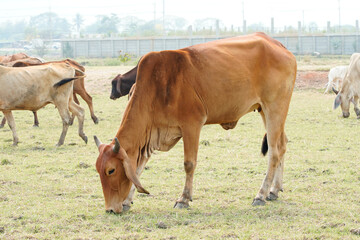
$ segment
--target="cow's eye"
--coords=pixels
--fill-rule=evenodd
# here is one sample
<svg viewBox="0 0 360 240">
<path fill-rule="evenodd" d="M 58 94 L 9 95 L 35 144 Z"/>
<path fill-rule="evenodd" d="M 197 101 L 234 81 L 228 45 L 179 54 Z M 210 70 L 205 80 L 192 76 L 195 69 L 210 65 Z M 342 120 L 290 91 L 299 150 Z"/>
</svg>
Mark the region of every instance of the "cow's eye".
<svg viewBox="0 0 360 240">
<path fill-rule="evenodd" d="M 108 171 L 108 175 L 110 175 L 114 173 L 115 171 L 115 169 L 111 169 Z"/>
</svg>

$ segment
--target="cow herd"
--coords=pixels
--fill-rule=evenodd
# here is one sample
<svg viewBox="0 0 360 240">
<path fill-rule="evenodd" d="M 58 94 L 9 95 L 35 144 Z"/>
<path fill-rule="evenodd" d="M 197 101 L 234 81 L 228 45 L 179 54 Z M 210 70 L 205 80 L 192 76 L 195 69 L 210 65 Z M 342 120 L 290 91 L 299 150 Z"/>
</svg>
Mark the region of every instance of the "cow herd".
<svg viewBox="0 0 360 240">
<path fill-rule="evenodd" d="M 253 201 L 253 206 L 264 205 L 266 201 L 276 200 L 282 188 L 283 171 L 287 140 L 284 127 L 293 90 L 297 71 L 296 57 L 279 42 L 262 33 L 218 40 L 181 49 L 149 53 L 142 57 L 136 67 L 124 74 L 120 74 L 111 81 L 112 88 L 110 98 L 114 100 L 129 93 L 129 100 L 123 115 L 119 129 L 110 144 L 102 143 L 95 135 L 94 139 L 99 151 L 96 166 L 101 181 L 107 212 L 118 213 L 129 209 L 136 189 L 142 193 L 149 193 L 141 184 L 139 178 L 147 162 L 154 151 L 169 151 L 182 137 L 184 145 L 184 168 L 186 175 L 185 185 L 180 197 L 175 203 L 175 208 L 187 208 L 192 200 L 193 190 L 193 177 L 196 165 L 200 131 L 205 124 L 219 124 L 226 130 L 233 129 L 241 117 L 250 112 L 256 111 L 260 114 L 266 130 L 263 140 L 261 152 L 269 157 L 267 173 L 259 190 Z M 99 122 L 93 111 L 92 98 L 84 88 L 85 68 L 71 59 L 45 63 L 25 55 L 0 57 L 0 92 L 0 108 L 13 133 L 13 145 L 19 143 L 11 110 L 29 110 L 34 112 L 35 125 L 39 125 L 35 112 L 51 102 L 57 107 L 63 123 L 63 130 L 57 145 L 63 145 L 68 127 L 76 116 L 79 121 L 79 136 L 87 143 L 87 137 L 83 130 L 84 110 L 78 103 L 76 94 L 80 95 L 88 104 L 94 124 Z M 349 66 L 330 71 L 327 92 L 332 88 L 339 91 L 335 100 L 334 107 L 341 106 L 344 118 L 349 116 L 349 103 L 354 102 L 356 115 L 360 118 L 360 110 L 357 103 L 360 92 L 360 54 L 354 54 L 351 58 Z"/>
</svg>

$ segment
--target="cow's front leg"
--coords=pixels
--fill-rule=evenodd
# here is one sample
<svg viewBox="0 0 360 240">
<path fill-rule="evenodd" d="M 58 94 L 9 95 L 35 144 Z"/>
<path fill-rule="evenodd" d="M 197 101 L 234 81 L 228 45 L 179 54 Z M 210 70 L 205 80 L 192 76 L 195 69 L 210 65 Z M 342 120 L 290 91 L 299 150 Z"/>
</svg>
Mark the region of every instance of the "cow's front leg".
<svg viewBox="0 0 360 240">
<path fill-rule="evenodd" d="M 192 201 L 192 193 L 193 177 L 196 166 L 199 140 L 200 131 L 201 127 L 197 128 L 192 127 L 187 129 L 183 129 L 182 135 L 183 133 L 184 151 L 184 167 L 186 174 L 186 179 L 184 188 L 182 196 L 175 202 L 174 208 L 189 208 L 189 201 Z"/>
<path fill-rule="evenodd" d="M 353 101 L 354 106 L 354 110 L 357 116 L 357 119 L 360 119 L 360 110 L 358 106 L 359 98 L 360 97 L 354 96 Z"/>
</svg>

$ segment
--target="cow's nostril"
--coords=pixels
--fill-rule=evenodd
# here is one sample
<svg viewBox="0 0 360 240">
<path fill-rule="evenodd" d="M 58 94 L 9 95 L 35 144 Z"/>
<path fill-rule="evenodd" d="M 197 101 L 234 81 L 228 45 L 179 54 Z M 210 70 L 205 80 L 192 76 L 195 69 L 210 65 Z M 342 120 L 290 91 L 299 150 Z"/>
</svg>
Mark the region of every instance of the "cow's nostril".
<svg viewBox="0 0 360 240">
<path fill-rule="evenodd" d="M 115 213 L 112 209 L 110 210 L 106 210 L 106 213 L 112 214 L 116 214 Z"/>
</svg>

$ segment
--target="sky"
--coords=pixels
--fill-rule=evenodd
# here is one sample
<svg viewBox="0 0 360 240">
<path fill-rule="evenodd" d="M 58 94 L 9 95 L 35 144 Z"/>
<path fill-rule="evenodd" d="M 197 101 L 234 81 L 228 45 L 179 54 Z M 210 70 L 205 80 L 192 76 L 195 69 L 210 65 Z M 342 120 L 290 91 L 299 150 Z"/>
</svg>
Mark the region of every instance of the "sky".
<svg viewBox="0 0 360 240">
<path fill-rule="evenodd" d="M 261 23 L 265 26 L 270 26 L 271 18 L 274 18 L 275 27 L 281 28 L 290 25 L 296 27 L 299 21 L 306 25 L 312 22 L 316 22 L 319 27 L 325 28 L 328 20 L 333 25 L 339 25 L 339 2 L 340 4 L 340 20 L 342 25 L 346 24 L 355 25 L 355 21 L 360 19 L 360 0 L 302 0 L 298 1 L 286 0 L 129 0 L 125 1 L 105 0 L 98 1 L 80 0 L 18 0 L 14 1 L 4 0 L 0 0 L 0 22 L 4 22 L 8 20 L 14 21 L 22 19 L 28 20 L 31 16 L 35 16 L 50 10 L 71 21 L 78 12 L 87 21 L 83 24 L 88 25 L 94 22 L 97 15 L 108 15 L 112 13 L 118 14 L 119 17 L 130 16 L 134 16 L 147 21 L 163 17 L 163 5 L 165 10 L 165 15 L 171 15 L 185 18 L 190 26 L 196 19 L 211 18 L 219 18 L 225 26 L 232 26 L 237 27 L 242 26 L 243 16 L 248 25 Z"/>
</svg>

